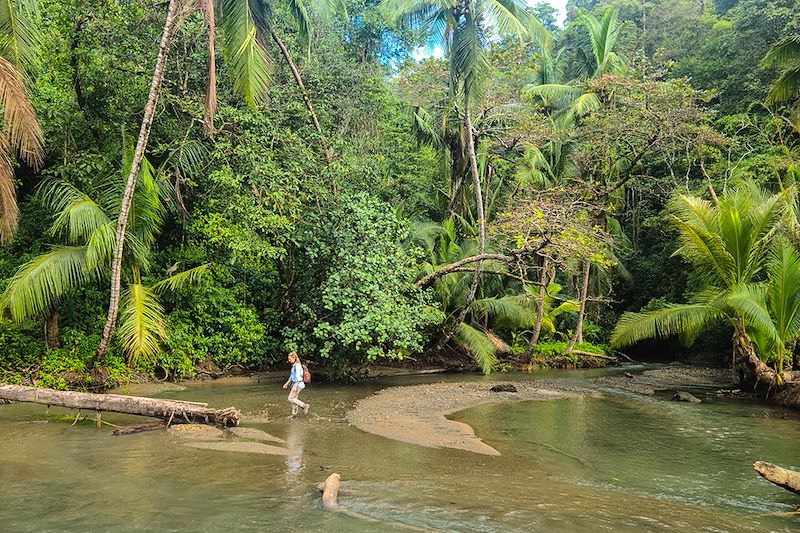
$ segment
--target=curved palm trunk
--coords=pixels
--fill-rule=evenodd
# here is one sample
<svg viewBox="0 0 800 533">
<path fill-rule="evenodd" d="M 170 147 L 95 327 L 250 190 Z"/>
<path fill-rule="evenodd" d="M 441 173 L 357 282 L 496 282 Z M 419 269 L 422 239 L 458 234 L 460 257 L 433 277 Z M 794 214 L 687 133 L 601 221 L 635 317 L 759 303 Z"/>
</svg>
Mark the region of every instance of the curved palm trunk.
<svg viewBox="0 0 800 533">
<path fill-rule="evenodd" d="M 743 318 L 739 317 L 735 324 L 733 336 L 733 353 L 735 373 L 738 373 L 738 379 L 741 387 L 747 390 L 769 394 L 779 384 L 775 371 L 762 361 L 757 355 L 751 341 L 745 331 Z"/>
<path fill-rule="evenodd" d="M 175 17 L 180 0 L 170 0 L 150 89 L 131 166 L 123 196 L 118 217 L 115 238 L 115 247 L 111 271 L 111 292 L 107 317 L 102 336 L 94 362 L 100 361 L 108 350 L 117 318 L 120 298 L 120 282 L 125 230 L 137 178 L 148 140 L 154 116 L 159 87 L 163 78 L 163 73 L 171 37 L 176 21 Z"/>
<path fill-rule="evenodd" d="M 580 291 L 580 299 L 578 316 L 575 331 L 565 351 L 567 355 L 571 354 L 575 344 L 583 342 L 582 329 L 585 313 L 586 303 L 588 298 L 589 278 L 591 264 L 588 259 L 584 259 L 583 264 L 583 276 L 582 285 Z"/>
<path fill-rule="evenodd" d="M 322 135 L 322 131 L 318 119 L 299 72 L 296 66 L 290 56 L 286 47 L 277 34 L 273 30 L 270 33 L 273 40 L 280 50 L 291 71 L 294 78 L 300 90 L 302 97 L 311 117 L 313 123 L 318 133 Z"/>
</svg>

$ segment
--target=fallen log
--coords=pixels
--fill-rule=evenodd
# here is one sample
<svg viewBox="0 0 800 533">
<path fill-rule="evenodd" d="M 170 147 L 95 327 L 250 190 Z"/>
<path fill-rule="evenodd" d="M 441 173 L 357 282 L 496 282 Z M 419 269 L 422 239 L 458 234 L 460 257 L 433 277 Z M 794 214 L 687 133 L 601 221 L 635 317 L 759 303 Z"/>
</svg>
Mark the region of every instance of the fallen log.
<svg viewBox="0 0 800 533">
<path fill-rule="evenodd" d="M 337 500 L 341 477 L 338 473 L 332 473 L 325 481 L 322 486 L 322 504 L 324 509 L 333 509 L 337 507 Z"/>
<path fill-rule="evenodd" d="M 767 480 L 785 489 L 800 495 L 800 472 L 792 471 L 764 461 L 756 461 L 753 466 L 757 473 Z"/>
<path fill-rule="evenodd" d="M 0 385 L 0 399 L 43 404 L 78 409 L 123 413 L 164 419 L 167 425 L 182 423 L 197 423 L 223 427 L 238 426 L 240 413 L 235 407 L 217 410 L 192 402 L 110 394 L 101 394 L 64 391 L 15 385 Z"/>
</svg>

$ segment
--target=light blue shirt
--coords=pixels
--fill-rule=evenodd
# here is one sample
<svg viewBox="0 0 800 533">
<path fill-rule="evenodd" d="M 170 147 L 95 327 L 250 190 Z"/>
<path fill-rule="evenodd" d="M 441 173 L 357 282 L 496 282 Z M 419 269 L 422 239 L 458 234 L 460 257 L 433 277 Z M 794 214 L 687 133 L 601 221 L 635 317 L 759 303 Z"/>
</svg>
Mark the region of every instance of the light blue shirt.
<svg viewBox="0 0 800 533">
<path fill-rule="evenodd" d="M 290 375 L 289 379 L 293 384 L 297 383 L 304 389 L 303 376 L 303 370 L 301 362 L 296 362 L 293 366 Z"/>
</svg>

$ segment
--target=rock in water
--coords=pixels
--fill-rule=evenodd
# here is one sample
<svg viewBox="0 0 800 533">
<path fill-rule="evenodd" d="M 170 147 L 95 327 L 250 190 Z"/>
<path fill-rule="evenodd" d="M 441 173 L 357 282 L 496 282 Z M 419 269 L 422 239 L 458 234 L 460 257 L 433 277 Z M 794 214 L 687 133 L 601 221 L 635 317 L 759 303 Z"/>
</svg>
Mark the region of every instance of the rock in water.
<svg viewBox="0 0 800 533">
<path fill-rule="evenodd" d="M 499 384 L 492 386 L 490 390 L 493 392 L 511 392 L 516 394 L 517 390 L 513 384 Z"/>
<path fill-rule="evenodd" d="M 634 379 L 634 376 L 629 372 L 625 372 L 623 376 L 629 379 Z"/>
<path fill-rule="evenodd" d="M 680 391 L 676 391 L 672 399 L 674 401 L 681 401 L 695 403 L 701 403 L 701 400 L 696 397 L 688 392 Z"/>
</svg>

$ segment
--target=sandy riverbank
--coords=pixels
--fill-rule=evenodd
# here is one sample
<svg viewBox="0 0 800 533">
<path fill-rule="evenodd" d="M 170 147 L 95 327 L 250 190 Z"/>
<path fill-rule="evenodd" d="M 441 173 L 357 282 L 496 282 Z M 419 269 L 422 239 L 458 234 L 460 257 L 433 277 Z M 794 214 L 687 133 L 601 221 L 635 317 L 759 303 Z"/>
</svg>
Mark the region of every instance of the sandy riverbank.
<svg viewBox="0 0 800 533">
<path fill-rule="evenodd" d="M 546 400 L 597 394 L 587 389 L 560 386 L 556 383 L 499 381 L 494 383 L 442 383 L 388 388 L 357 402 L 354 409 L 347 413 L 347 420 L 359 429 L 388 438 L 422 446 L 451 448 L 489 455 L 500 455 L 498 451 L 480 440 L 469 425 L 448 419 L 447 415 L 481 404 L 487 403 Z M 493 392 L 489 389 L 497 383 L 512 383 L 518 392 Z"/>
</svg>

